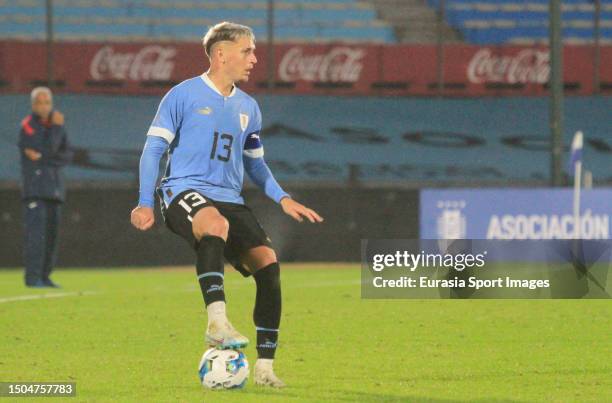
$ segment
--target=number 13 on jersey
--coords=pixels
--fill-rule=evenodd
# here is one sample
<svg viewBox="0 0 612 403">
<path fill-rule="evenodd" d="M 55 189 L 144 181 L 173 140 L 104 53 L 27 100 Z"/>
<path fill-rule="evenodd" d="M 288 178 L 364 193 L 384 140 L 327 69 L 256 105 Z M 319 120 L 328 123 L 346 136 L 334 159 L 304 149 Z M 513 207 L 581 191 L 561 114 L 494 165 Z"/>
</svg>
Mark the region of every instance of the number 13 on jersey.
<svg viewBox="0 0 612 403">
<path fill-rule="evenodd" d="M 226 162 L 230 160 L 232 148 L 233 140 L 234 139 L 232 135 L 223 133 L 220 136 L 218 132 L 214 132 L 214 136 L 213 143 L 210 155 L 210 159 L 217 159 L 221 161 Z M 221 151 L 218 155 L 217 153 L 217 149 L 220 145 L 225 152 Z M 220 144 L 220 139 L 222 144 Z"/>
</svg>

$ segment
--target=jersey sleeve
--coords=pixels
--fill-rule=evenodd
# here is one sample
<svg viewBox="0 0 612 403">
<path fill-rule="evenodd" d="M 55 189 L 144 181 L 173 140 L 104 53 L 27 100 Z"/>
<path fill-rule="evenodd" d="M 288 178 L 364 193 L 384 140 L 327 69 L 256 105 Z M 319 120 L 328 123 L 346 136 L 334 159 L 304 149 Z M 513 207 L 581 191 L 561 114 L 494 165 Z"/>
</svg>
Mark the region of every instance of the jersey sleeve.
<svg viewBox="0 0 612 403">
<path fill-rule="evenodd" d="M 139 188 L 139 206 L 154 207 L 154 192 L 159 172 L 159 164 L 162 157 L 168 148 L 168 144 L 161 138 L 157 136 L 153 136 L 147 138 L 141 157 L 139 167 L 139 177 L 140 181 Z"/>
<path fill-rule="evenodd" d="M 260 158 L 264 156 L 264 151 L 260 136 L 260 134 L 262 127 L 262 121 L 261 112 L 257 103 L 255 103 L 254 110 L 250 119 L 244 144 L 243 155 L 252 158 Z"/>
<path fill-rule="evenodd" d="M 149 136 L 155 136 L 163 138 L 169 143 L 173 141 L 182 121 L 183 113 L 183 102 L 180 98 L 180 92 L 178 88 L 174 87 L 165 95 L 161 101 L 154 119 L 153 120 L 147 134 Z"/>
<path fill-rule="evenodd" d="M 245 170 L 251 179 L 258 187 L 264 191 L 266 195 L 278 203 L 285 197 L 291 197 L 282 188 L 278 183 L 263 158 L 264 152 L 260 137 L 262 125 L 261 111 L 255 102 L 253 115 L 250 120 L 251 122 L 247 128 L 247 134 L 244 146 L 243 159 Z"/>
</svg>

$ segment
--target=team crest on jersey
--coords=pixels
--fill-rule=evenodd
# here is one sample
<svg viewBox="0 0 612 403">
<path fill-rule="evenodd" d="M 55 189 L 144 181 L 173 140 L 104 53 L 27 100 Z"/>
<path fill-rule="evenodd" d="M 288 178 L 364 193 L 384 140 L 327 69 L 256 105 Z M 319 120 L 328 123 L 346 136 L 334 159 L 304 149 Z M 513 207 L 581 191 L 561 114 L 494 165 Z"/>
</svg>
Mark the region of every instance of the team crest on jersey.
<svg viewBox="0 0 612 403">
<path fill-rule="evenodd" d="M 240 118 L 240 124 L 242 131 L 246 130 L 249 120 L 249 116 L 246 114 L 242 114 L 241 112 L 239 116 Z"/>
</svg>

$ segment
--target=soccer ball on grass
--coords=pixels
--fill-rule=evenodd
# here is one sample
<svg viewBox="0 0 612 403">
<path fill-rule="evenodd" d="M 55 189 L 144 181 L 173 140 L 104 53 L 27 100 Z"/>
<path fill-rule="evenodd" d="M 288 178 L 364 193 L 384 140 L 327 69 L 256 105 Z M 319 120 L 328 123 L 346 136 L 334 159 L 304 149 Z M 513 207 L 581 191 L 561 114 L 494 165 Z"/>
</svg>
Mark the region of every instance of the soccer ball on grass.
<svg viewBox="0 0 612 403">
<path fill-rule="evenodd" d="M 235 350 L 220 350 L 212 348 L 204 353 L 199 365 L 199 377 L 202 384 L 206 387 L 213 389 L 225 389 L 242 388 L 246 383 L 249 373 L 249 368 L 247 359 L 243 352 Z"/>
</svg>

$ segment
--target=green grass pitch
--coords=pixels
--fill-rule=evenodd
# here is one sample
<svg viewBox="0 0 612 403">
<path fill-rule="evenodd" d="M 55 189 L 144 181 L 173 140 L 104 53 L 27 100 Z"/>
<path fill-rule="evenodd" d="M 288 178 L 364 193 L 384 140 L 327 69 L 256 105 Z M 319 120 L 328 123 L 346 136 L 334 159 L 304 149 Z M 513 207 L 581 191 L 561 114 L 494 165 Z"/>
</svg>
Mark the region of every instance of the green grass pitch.
<svg viewBox="0 0 612 403">
<path fill-rule="evenodd" d="M 257 387 L 249 382 L 243 391 L 206 391 L 198 382 L 197 365 L 204 350 L 205 315 L 193 268 L 139 269 L 59 270 L 54 278 L 65 287 L 57 291 L 25 289 L 20 270 L 0 270 L 0 381 L 76 381 L 77 397 L 65 401 L 178 402 L 300 402 L 388 402 L 537 402 L 612 402 L 612 303 L 608 300 L 361 300 L 360 295 L 360 274 L 357 265 L 283 265 L 282 276 L 284 307 L 275 371 L 289 386 L 281 391 Z M 229 315 L 234 325 L 253 340 L 255 333 L 251 318 L 255 284 L 227 268 L 226 284 Z M 252 344 L 245 351 L 251 365 L 255 363 L 256 353 Z"/>
</svg>

